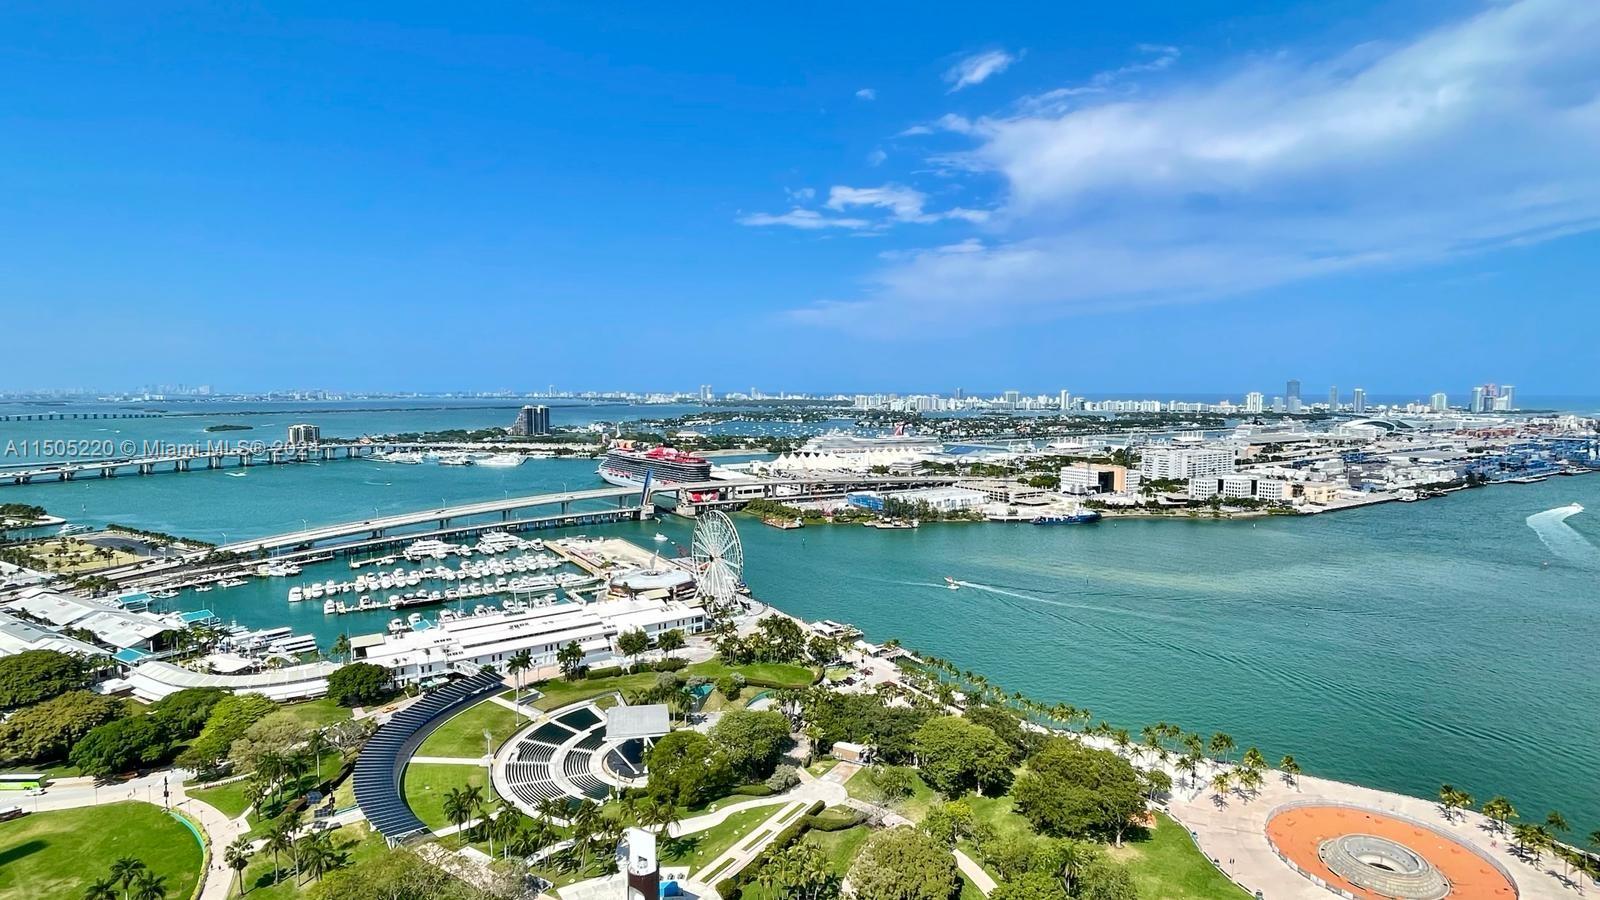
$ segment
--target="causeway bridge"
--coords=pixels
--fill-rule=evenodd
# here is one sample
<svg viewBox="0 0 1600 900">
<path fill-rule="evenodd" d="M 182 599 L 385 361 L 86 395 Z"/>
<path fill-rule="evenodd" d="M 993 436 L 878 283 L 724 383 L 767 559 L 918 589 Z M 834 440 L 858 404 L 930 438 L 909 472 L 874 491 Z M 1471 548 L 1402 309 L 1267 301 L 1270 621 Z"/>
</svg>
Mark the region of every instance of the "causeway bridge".
<svg viewBox="0 0 1600 900">
<path fill-rule="evenodd" d="M 112 478 L 127 474 L 144 475 L 201 470 L 328 461 L 342 459 L 370 458 L 378 454 L 407 448 L 412 445 L 385 443 L 331 444 L 264 447 L 242 445 L 235 447 L 56 463 L 43 463 L 27 467 L 0 468 L 0 487 L 42 483 L 74 481 L 80 478 Z"/>
<path fill-rule="evenodd" d="M 655 486 L 646 498 L 640 488 L 614 486 L 481 501 L 333 524 L 234 542 L 177 557 L 146 561 L 102 573 L 113 580 L 145 579 L 202 564 L 215 553 L 231 560 L 268 555 L 284 559 L 330 553 L 339 554 L 375 550 L 426 538 L 442 538 L 491 530 L 515 531 L 587 526 L 650 518 L 662 502 L 678 514 L 690 516 L 705 508 L 735 507 L 759 498 L 793 502 L 840 498 L 850 491 L 898 489 L 951 485 L 959 480 L 956 476 L 924 476 L 865 475 L 814 477 L 766 477 Z"/>
</svg>

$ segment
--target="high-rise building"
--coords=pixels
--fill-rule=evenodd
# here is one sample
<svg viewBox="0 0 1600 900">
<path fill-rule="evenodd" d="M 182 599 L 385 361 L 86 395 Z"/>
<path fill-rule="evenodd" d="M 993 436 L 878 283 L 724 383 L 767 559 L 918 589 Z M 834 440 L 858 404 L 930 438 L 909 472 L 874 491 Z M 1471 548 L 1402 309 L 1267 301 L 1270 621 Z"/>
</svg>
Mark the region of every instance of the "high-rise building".
<svg viewBox="0 0 1600 900">
<path fill-rule="evenodd" d="M 1063 389 L 1059 393 L 1059 407 L 1060 411 L 1065 412 L 1070 409 L 1071 396 L 1069 390 Z"/>
<path fill-rule="evenodd" d="M 1515 385 L 1503 385 L 1500 389 L 1500 395 L 1499 399 L 1503 402 L 1503 409 L 1508 410 L 1516 410 L 1514 395 L 1515 389 Z"/>
<path fill-rule="evenodd" d="M 1358 387 L 1353 390 L 1352 399 L 1352 411 L 1358 414 L 1364 414 L 1367 409 L 1366 391 L 1362 388 Z"/>
<path fill-rule="evenodd" d="M 1448 397 L 1446 393 L 1442 392 L 1434 392 L 1430 398 L 1430 411 L 1442 413 L 1448 411 Z"/>
<path fill-rule="evenodd" d="M 1337 386 L 1330 386 L 1328 393 L 1328 407 L 1330 412 L 1336 412 L 1339 408 L 1338 390 Z"/>
<path fill-rule="evenodd" d="M 1273 396 L 1271 403 L 1271 407 L 1274 412 L 1282 412 L 1286 411 L 1286 406 L 1283 397 L 1279 396 Z"/>
<path fill-rule="evenodd" d="M 1264 411 L 1264 395 L 1260 392 L 1248 392 L 1245 398 L 1244 406 L 1246 413 L 1260 413 Z"/>
<path fill-rule="evenodd" d="M 1017 406 L 1020 400 L 1020 391 L 1014 390 L 1006 390 L 1003 395 L 1004 402 L 1013 407 Z"/>
<path fill-rule="evenodd" d="M 1470 412 L 1478 413 L 1486 411 L 1488 395 L 1484 386 L 1475 386 L 1472 390 L 1470 406 Z"/>
<path fill-rule="evenodd" d="M 1291 379 L 1287 381 L 1286 392 L 1286 397 L 1291 400 L 1298 400 L 1301 396 L 1301 382 L 1297 379 Z"/>
<path fill-rule="evenodd" d="M 964 399 L 964 389 L 959 387 L 954 390 L 954 399 L 959 400 Z"/>
<path fill-rule="evenodd" d="M 521 408 L 510 430 L 512 435 L 527 436 L 545 435 L 550 434 L 549 408 L 542 405 L 537 406 L 526 405 Z"/>
<path fill-rule="evenodd" d="M 291 446 L 313 445 L 320 444 L 320 427 L 313 424 L 291 424 L 287 432 L 287 443 Z"/>
<path fill-rule="evenodd" d="M 708 384 L 701 384 L 699 394 L 701 402 L 711 402 L 713 398 L 712 386 Z"/>
</svg>

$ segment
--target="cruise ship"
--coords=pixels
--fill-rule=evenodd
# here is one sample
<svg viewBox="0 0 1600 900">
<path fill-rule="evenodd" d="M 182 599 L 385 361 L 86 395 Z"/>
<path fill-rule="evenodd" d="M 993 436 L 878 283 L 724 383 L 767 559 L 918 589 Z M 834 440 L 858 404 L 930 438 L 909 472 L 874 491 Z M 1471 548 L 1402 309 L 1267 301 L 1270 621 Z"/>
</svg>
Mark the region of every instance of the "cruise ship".
<svg viewBox="0 0 1600 900">
<path fill-rule="evenodd" d="M 642 449 L 630 441 L 619 441 L 614 444 L 597 470 L 600 477 L 610 484 L 627 487 L 643 487 L 647 476 L 656 485 L 663 487 L 686 483 L 705 482 L 711 479 L 711 463 L 702 457 L 665 447 Z"/>
</svg>

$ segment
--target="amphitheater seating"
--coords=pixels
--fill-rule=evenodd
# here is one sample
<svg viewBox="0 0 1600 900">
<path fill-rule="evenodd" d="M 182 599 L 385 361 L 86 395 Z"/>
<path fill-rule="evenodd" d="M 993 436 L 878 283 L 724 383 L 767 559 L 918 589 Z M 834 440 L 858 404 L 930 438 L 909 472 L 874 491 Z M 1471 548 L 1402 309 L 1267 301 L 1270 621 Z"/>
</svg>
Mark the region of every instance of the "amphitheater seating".
<svg viewBox="0 0 1600 900">
<path fill-rule="evenodd" d="M 605 744 L 605 720 L 593 707 L 583 706 L 567 712 L 535 729 L 519 742 L 504 770 L 507 785 L 518 800 L 530 805 L 547 800 L 570 795 L 555 778 L 556 770 L 586 797 L 601 800 L 610 795 L 611 787 L 592 773 L 593 755 Z M 572 744 L 564 755 L 557 756 L 558 751 L 579 735 L 583 736 Z"/>
<path fill-rule="evenodd" d="M 601 722 L 600 716 L 592 707 L 582 706 L 565 714 L 558 720 L 575 732 L 582 732 Z"/>
<path fill-rule="evenodd" d="M 500 676 L 487 672 L 439 688 L 395 715 L 375 732 L 361 751 L 352 776 L 357 803 L 370 823 L 391 842 L 398 842 L 430 830 L 406 805 L 401 788 L 401 777 L 405 763 L 435 726 L 460 709 L 504 688 Z"/>
</svg>

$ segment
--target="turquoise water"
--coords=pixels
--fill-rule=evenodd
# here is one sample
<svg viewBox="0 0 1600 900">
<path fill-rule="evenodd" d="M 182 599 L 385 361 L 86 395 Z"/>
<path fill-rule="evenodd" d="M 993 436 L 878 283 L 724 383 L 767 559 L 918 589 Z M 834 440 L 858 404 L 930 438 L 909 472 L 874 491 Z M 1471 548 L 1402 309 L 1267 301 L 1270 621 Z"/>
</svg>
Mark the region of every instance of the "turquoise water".
<svg viewBox="0 0 1600 900">
<path fill-rule="evenodd" d="M 1304 518 L 1235 522 L 1111 521 L 1084 528 L 936 524 L 912 531 L 816 527 L 785 533 L 740 517 L 749 581 L 758 596 L 800 616 L 854 621 L 874 639 L 896 637 L 1045 700 L 1066 700 L 1131 729 L 1162 719 L 1202 732 L 1225 730 L 1273 757 L 1292 752 L 1310 772 L 1426 796 L 1447 780 L 1476 794 L 1505 793 L 1529 816 L 1559 807 L 1583 833 L 1600 826 L 1600 740 L 1596 577 L 1600 575 L 1600 475 L 1458 493 L 1445 499 Z M 597 484 L 591 460 L 543 460 L 506 470 L 349 462 L 253 469 L 242 479 L 215 472 L 5 489 L 4 496 L 87 522 L 111 521 L 214 539 L 233 539 L 438 504 Z M 286 604 L 286 580 L 183 598 L 251 625 L 289 624 L 329 640 L 342 629 L 374 631 L 388 616 L 324 618 L 317 603 Z M 685 544 L 693 523 L 671 518 L 603 529 L 647 544 L 657 530 Z M 350 577 L 342 560 L 305 572 L 306 580 Z M 942 587 L 945 575 L 969 584 L 957 592 Z M 1574 502 L 1596 512 L 1556 513 Z"/>
</svg>

